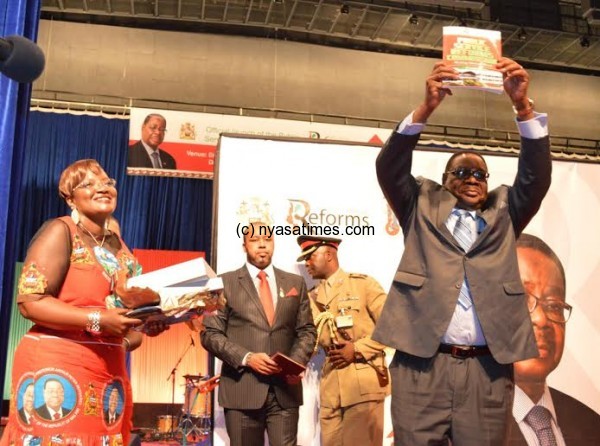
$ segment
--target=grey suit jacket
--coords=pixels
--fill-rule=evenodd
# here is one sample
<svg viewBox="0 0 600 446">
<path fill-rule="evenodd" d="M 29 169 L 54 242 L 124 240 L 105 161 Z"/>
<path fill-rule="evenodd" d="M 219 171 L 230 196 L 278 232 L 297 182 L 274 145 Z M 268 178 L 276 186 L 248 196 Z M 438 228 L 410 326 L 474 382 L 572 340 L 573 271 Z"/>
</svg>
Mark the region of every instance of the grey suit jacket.
<svg viewBox="0 0 600 446">
<path fill-rule="evenodd" d="M 405 248 L 385 305 L 373 335 L 373 339 L 401 351 L 420 357 L 432 357 L 436 352 L 453 314 L 463 279 L 467 277 L 478 316 L 491 353 L 499 363 L 510 363 L 538 355 L 517 262 L 515 240 L 536 213 L 550 185 L 551 177 L 551 164 L 549 139 L 522 139 L 518 170 L 513 186 L 501 186 L 489 192 L 488 199 L 477 214 L 485 220 L 486 226 L 467 254 L 462 250 L 446 226 L 446 221 L 457 200 L 445 187 L 431 180 L 411 175 L 412 153 L 420 135 L 406 136 L 394 131 L 377 158 L 376 167 L 380 185 L 403 230 Z"/>
<path fill-rule="evenodd" d="M 302 403 L 302 384 L 288 385 L 282 378 L 257 374 L 249 368 L 242 366 L 242 360 L 248 352 L 264 352 L 270 355 L 280 351 L 298 362 L 306 364 L 310 358 L 316 342 L 316 333 L 305 283 L 302 277 L 274 268 L 278 294 L 274 324 L 270 327 L 257 292 L 246 266 L 240 269 L 222 274 L 224 292 L 227 302 L 226 306 L 214 316 L 204 318 L 205 329 L 201 335 L 202 345 L 211 353 L 223 361 L 219 390 L 219 402 L 222 407 L 241 410 L 260 409 L 265 402 L 269 386 L 273 387 L 279 404 L 284 408 L 299 407 Z"/>
<path fill-rule="evenodd" d="M 551 398 L 556 412 L 557 422 L 567 446 L 596 446 L 600 445 L 600 415 L 584 404 L 570 396 L 550 387 Z M 518 425 L 515 420 L 511 416 L 511 430 L 507 446 L 528 446 Z"/>
</svg>

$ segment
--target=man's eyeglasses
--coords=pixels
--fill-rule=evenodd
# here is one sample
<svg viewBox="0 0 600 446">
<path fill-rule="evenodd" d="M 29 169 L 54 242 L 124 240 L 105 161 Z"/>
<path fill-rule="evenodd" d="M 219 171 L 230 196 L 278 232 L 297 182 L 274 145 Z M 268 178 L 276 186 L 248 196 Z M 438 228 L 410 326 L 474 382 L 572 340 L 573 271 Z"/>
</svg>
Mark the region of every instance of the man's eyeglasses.
<svg viewBox="0 0 600 446">
<path fill-rule="evenodd" d="M 153 126 L 149 126 L 148 128 L 152 133 L 157 132 L 162 133 L 166 133 L 167 131 L 168 130 L 164 127 Z"/>
<path fill-rule="evenodd" d="M 539 306 L 540 306 L 549 320 L 557 323 L 565 324 L 569 319 L 572 311 L 572 306 L 558 299 L 543 299 L 528 293 L 527 297 L 528 299 L 528 309 L 531 314 Z"/>
<path fill-rule="evenodd" d="M 472 169 L 464 167 L 458 167 L 458 168 L 445 172 L 448 174 L 452 174 L 460 180 L 464 180 L 472 176 L 479 181 L 486 181 L 489 176 L 489 173 L 483 170 L 479 169 Z"/>
<path fill-rule="evenodd" d="M 116 187 L 116 179 L 108 179 L 101 181 L 91 181 L 83 182 L 73 188 L 73 190 L 80 189 L 85 189 L 89 190 L 89 189 L 93 188 L 97 190 L 107 188 L 112 188 Z"/>
</svg>

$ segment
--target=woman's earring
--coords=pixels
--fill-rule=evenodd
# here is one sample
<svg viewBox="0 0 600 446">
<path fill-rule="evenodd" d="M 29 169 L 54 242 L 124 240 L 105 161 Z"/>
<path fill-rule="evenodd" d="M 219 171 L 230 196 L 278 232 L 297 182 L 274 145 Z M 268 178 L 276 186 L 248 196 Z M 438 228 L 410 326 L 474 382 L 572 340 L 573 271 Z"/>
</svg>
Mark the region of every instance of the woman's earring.
<svg viewBox="0 0 600 446">
<path fill-rule="evenodd" d="M 73 221 L 76 225 L 78 225 L 80 221 L 80 215 L 77 209 L 75 208 L 73 208 L 71 213 L 71 217 Z"/>
</svg>

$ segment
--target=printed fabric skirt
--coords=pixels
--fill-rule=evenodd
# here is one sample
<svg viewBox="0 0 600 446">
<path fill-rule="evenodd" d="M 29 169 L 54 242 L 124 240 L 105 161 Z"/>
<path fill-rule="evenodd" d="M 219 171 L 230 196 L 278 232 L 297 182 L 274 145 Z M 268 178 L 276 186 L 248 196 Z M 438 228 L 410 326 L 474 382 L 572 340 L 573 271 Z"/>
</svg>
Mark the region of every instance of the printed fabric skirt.
<svg viewBox="0 0 600 446">
<path fill-rule="evenodd" d="M 98 338 L 81 331 L 75 332 L 60 332 L 34 326 L 24 337 L 16 349 L 12 376 L 9 421 L 0 442 L 0 446 L 18 445 L 29 446 L 121 446 L 129 443 L 133 407 L 131 389 L 125 366 L 125 355 L 120 338 Z"/>
</svg>

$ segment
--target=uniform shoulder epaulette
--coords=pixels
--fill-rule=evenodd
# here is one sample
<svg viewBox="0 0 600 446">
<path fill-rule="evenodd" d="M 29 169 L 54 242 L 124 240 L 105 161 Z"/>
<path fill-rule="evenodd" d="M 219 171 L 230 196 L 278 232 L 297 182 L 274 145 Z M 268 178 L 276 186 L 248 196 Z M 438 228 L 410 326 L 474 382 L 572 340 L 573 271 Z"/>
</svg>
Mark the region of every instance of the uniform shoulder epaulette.
<svg viewBox="0 0 600 446">
<path fill-rule="evenodd" d="M 355 273 L 349 273 L 349 275 L 352 279 L 353 278 L 367 279 L 369 276 L 365 274 Z"/>
</svg>

